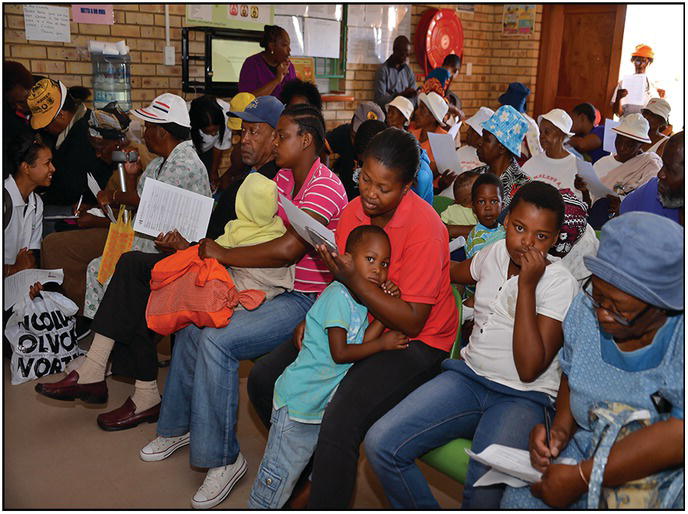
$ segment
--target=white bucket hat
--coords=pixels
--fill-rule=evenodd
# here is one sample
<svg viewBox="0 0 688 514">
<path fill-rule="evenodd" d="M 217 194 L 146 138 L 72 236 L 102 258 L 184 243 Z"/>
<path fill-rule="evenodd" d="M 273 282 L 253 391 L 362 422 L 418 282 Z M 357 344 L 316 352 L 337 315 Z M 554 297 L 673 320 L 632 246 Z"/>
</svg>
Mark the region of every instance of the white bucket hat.
<svg viewBox="0 0 688 514">
<path fill-rule="evenodd" d="M 139 118 L 152 123 L 174 123 L 183 127 L 191 128 L 189 113 L 186 102 L 179 96 L 169 93 L 164 93 L 154 99 L 150 106 L 143 108 L 133 110 L 132 114 Z"/>
<path fill-rule="evenodd" d="M 438 123 L 443 123 L 444 117 L 448 111 L 448 105 L 444 99 L 441 96 L 434 92 L 428 93 L 421 93 L 418 95 L 419 101 L 423 102 L 430 111 Z"/>
<path fill-rule="evenodd" d="M 556 108 L 545 114 L 538 117 L 538 127 L 540 124 L 542 119 L 548 120 L 560 130 L 568 137 L 575 135 L 571 131 L 573 121 L 566 111 Z"/>
<path fill-rule="evenodd" d="M 659 98 L 651 98 L 648 102 L 644 108 L 653 113 L 663 118 L 666 123 L 669 124 L 669 115 L 671 111 L 670 104 L 665 99 Z"/>
<path fill-rule="evenodd" d="M 480 135 L 482 135 L 482 129 L 483 131 L 482 123 L 488 120 L 495 113 L 492 109 L 483 106 L 472 116 L 466 120 L 467 124 Z"/>
<path fill-rule="evenodd" d="M 652 143 L 648 136 L 649 132 L 649 122 L 639 113 L 633 113 L 622 117 L 620 122 L 617 127 L 612 128 L 616 133 L 632 139 L 646 143 Z"/>
<path fill-rule="evenodd" d="M 407 121 L 410 121 L 413 111 L 414 107 L 412 102 L 408 98 L 401 96 L 396 96 L 392 101 L 388 103 L 385 107 L 388 112 L 390 106 L 396 107 L 400 111 Z"/>
</svg>

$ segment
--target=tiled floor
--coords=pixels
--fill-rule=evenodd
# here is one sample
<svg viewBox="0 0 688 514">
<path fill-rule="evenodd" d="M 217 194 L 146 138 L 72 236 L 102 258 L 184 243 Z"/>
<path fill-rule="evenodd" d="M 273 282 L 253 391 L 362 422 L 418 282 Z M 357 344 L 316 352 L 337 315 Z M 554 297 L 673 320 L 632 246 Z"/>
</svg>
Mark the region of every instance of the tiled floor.
<svg viewBox="0 0 688 514">
<path fill-rule="evenodd" d="M 97 414 L 121 406 L 133 387 L 123 379 L 110 377 L 108 381 L 110 397 L 107 406 L 90 406 L 81 402 L 61 402 L 38 395 L 34 390 L 34 382 L 15 386 L 10 385 L 9 360 L 3 362 L 4 380 L 4 509 L 183 509 L 190 508 L 190 499 L 203 480 L 205 470 L 191 468 L 188 461 L 188 448 L 181 449 L 165 461 L 150 463 L 142 462 L 138 456 L 139 449 L 155 436 L 155 424 L 146 424 L 121 432 L 106 432 L 99 429 L 95 421 Z M 248 471 L 219 509 L 244 509 L 265 446 L 267 433 L 258 420 L 246 396 L 246 380 L 251 362 L 241 366 L 241 390 L 238 435 L 242 451 L 248 462 Z M 360 462 L 354 508 L 364 509 L 389 507 L 377 479 L 363 456 Z M 423 465 L 437 499 L 444 508 L 458 508 L 460 500 L 461 485 Z M 159 379 L 162 384 L 168 371 L 162 368 Z M 42 380 L 56 381 L 61 375 Z"/>
</svg>

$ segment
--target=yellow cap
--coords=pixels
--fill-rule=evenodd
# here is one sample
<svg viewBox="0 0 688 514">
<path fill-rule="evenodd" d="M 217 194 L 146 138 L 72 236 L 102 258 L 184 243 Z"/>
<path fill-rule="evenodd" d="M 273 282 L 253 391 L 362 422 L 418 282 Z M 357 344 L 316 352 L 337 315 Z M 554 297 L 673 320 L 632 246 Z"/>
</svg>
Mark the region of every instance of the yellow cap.
<svg viewBox="0 0 688 514">
<path fill-rule="evenodd" d="M 27 103 L 31 113 L 30 122 L 31 127 L 36 130 L 43 128 L 50 124 L 63 107 L 67 94 L 67 90 L 62 82 L 46 78 L 39 81 L 31 88 L 29 95 L 27 99 Z"/>
<path fill-rule="evenodd" d="M 245 111 L 244 110 L 255 98 L 254 94 L 243 92 L 234 96 L 230 102 L 230 111 L 237 112 Z M 230 116 L 228 119 L 228 128 L 234 131 L 241 130 L 242 126 L 242 120 L 239 118 Z"/>
</svg>

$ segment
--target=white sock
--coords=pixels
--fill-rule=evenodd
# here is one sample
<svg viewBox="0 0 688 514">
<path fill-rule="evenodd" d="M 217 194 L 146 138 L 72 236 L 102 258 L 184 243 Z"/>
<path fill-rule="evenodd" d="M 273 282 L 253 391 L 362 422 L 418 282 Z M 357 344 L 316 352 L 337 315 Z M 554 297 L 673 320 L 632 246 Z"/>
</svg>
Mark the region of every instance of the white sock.
<svg viewBox="0 0 688 514">
<path fill-rule="evenodd" d="M 135 385 L 135 391 L 132 397 L 132 400 L 136 407 L 135 413 L 138 414 L 160 403 L 161 399 L 156 381 L 144 381 L 136 380 Z"/>
<path fill-rule="evenodd" d="M 114 344 L 114 340 L 97 333 L 96 333 L 90 348 L 82 365 L 78 369 L 78 384 L 86 384 L 99 382 L 104 380 L 106 367 L 108 360 Z"/>
</svg>

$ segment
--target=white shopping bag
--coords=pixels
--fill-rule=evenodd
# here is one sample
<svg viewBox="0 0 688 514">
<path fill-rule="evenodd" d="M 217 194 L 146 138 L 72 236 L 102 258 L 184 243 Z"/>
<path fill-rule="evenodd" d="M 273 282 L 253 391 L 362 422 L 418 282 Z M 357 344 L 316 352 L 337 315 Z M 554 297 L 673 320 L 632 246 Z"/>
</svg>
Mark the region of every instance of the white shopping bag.
<svg viewBox="0 0 688 514">
<path fill-rule="evenodd" d="M 61 294 L 54 292 L 42 291 L 40 295 L 33 300 L 26 296 L 16 304 L 5 328 L 5 336 L 12 347 L 11 368 L 11 383 L 15 385 L 51 374 L 62 372 L 68 362 L 82 354 L 77 342 L 75 313 L 79 310 L 75 303 Z"/>
</svg>

